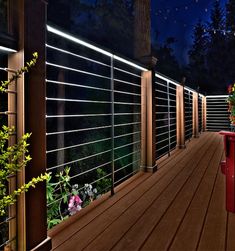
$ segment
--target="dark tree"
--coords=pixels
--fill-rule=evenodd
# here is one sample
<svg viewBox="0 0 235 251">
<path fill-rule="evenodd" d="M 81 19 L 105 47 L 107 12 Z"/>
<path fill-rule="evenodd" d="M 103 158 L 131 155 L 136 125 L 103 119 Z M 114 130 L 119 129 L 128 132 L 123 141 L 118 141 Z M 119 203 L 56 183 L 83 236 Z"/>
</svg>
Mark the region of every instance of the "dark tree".
<svg viewBox="0 0 235 251">
<path fill-rule="evenodd" d="M 131 0 L 96 0 L 94 3 L 77 0 L 63 1 L 65 0 L 49 0 L 48 9 L 48 16 L 49 22 L 57 25 L 74 34 L 87 39 L 111 50 L 130 57 L 133 56 L 133 47 L 134 25 L 133 6 Z"/>
<path fill-rule="evenodd" d="M 228 32 L 227 33 L 227 65 L 229 70 L 227 74 L 227 80 L 228 84 L 235 82 L 235 70 L 234 72 L 235 64 L 235 0 L 229 0 L 226 6 L 226 28 Z"/>
<path fill-rule="evenodd" d="M 205 26 L 199 21 L 194 28 L 193 39 L 193 43 L 192 48 L 189 52 L 189 62 L 187 78 L 189 82 L 200 88 L 200 90 L 205 91 L 206 91 L 206 84 L 208 81 L 208 76 L 206 64 L 206 57 L 208 41 L 208 37 L 206 33 L 205 32 Z"/>
<path fill-rule="evenodd" d="M 211 93 L 225 93 L 227 84 L 226 77 L 226 72 L 228 67 L 227 63 L 226 42 L 226 34 L 224 34 L 225 25 L 224 18 L 224 13 L 218 1 L 215 1 L 211 13 L 211 19 L 209 25 L 208 24 L 209 30 L 209 39 L 207 57 L 208 77 L 209 75 L 208 87 L 211 91 Z"/>
<path fill-rule="evenodd" d="M 176 80 L 181 81 L 182 78 L 181 69 L 177 60 L 174 54 L 174 51 L 172 47 L 175 42 L 176 44 L 176 42 L 175 38 L 171 37 L 167 38 L 163 45 L 157 46 L 156 44 L 153 48 L 153 53 L 154 57 L 156 54 L 158 61 L 158 62 L 156 66 L 156 70 L 161 73 L 170 77 Z"/>
<path fill-rule="evenodd" d="M 231 31 L 231 35 L 234 36 L 235 28 L 235 0 L 229 0 L 226 6 L 226 27 L 228 31 Z"/>
</svg>

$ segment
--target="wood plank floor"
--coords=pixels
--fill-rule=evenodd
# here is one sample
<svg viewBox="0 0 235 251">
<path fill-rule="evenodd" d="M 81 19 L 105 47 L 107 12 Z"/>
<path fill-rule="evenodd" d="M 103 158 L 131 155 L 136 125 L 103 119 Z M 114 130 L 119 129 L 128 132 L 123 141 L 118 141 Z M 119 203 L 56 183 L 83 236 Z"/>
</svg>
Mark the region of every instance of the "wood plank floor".
<svg viewBox="0 0 235 251">
<path fill-rule="evenodd" d="M 177 250 L 181 251 L 194 250 L 235 250 L 235 215 L 227 213 L 225 209 L 225 178 L 221 173 L 219 163 L 224 158 L 222 137 L 216 133 L 204 133 L 197 139 L 192 139 L 184 150 L 175 150 L 169 158 L 165 158 L 160 161 L 158 171 L 152 175 L 147 173 L 139 174 L 123 187 L 119 189 L 114 196 L 105 200 L 62 230 L 52 234 L 52 240 L 53 250 L 59 251 L 86 250 L 94 251 L 117 250 Z"/>
</svg>

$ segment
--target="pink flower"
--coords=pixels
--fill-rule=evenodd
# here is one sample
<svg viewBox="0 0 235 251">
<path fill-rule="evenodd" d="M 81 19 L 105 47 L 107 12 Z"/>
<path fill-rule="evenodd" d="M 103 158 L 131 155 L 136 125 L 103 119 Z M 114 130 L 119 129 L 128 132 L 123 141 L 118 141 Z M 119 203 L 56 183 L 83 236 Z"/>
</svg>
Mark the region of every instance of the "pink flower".
<svg viewBox="0 0 235 251">
<path fill-rule="evenodd" d="M 72 215 L 76 213 L 76 212 L 81 210 L 82 209 L 81 205 L 83 201 L 82 201 L 78 195 L 73 195 L 72 197 L 71 195 L 68 206 L 68 211 L 69 209 L 70 215 Z"/>
<path fill-rule="evenodd" d="M 82 204 L 82 201 L 78 195 L 73 196 L 75 197 L 75 202 L 78 204 Z"/>
</svg>

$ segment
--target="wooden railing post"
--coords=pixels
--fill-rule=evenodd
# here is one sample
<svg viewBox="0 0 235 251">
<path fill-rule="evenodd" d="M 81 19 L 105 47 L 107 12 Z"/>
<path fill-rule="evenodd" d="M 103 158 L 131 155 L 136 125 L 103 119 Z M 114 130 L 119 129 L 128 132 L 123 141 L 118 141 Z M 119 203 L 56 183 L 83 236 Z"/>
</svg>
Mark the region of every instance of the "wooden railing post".
<svg viewBox="0 0 235 251">
<path fill-rule="evenodd" d="M 155 99 L 154 80 L 153 82 L 154 75 L 153 71 L 142 72 L 142 80 L 141 84 L 142 88 L 142 95 L 141 120 L 142 120 L 141 124 L 142 140 L 141 165 L 144 170 L 148 172 L 155 172 L 157 167 L 156 164 L 156 153 L 155 124 Z"/>
<path fill-rule="evenodd" d="M 198 110 L 198 93 L 194 92 L 193 93 L 193 136 L 194 138 L 198 138 L 199 136 L 199 124 L 198 113 L 199 115 Z"/>
<path fill-rule="evenodd" d="M 181 149 L 181 148 L 185 148 L 185 125 L 184 108 L 184 87 L 180 85 L 178 85 L 176 91 L 176 107 L 177 117 L 176 121 L 177 125 L 177 147 Z"/>
<path fill-rule="evenodd" d="M 207 120 L 207 103 L 206 96 L 203 96 L 202 99 L 202 115 L 203 113 L 202 118 L 203 118 L 202 127 L 202 131 L 205 132 L 206 130 L 207 124 L 206 126 Z"/>
<path fill-rule="evenodd" d="M 46 89 L 46 65 L 45 67 L 46 55 L 45 47 L 46 39 L 46 25 L 47 21 L 46 16 L 46 1 L 42 0 L 35 1 L 24 1 L 24 22 L 25 26 L 24 41 L 25 60 L 32 58 L 32 52 L 38 52 L 39 57 L 36 66 L 31 69 L 30 73 L 25 76 L 26 83 L 25 90 L 26 99 L 25 106 L 25 126 L 27 131 L 32 133 L 30 144 L 30 152 L 32 159 L 26 173 L 26 181 L 38 176 L 42 173 L 46 173 Z M 51 242 L 47 235 L 47 217 L 46 184 L 45 182 L 38 184 L 34 190 L 31 189 L 26 195 L 26 240 L 27 250 L 50 250 L 51 246 Z"/>
<path fill-rule="evenodd" d="M 36 65 L 24 76 L 17 81 L 17 129 L 18 137 L 21 137 L 24 132 L 28 132 L 32 133 L 30 140 L 29 153 L 32 159 L 27 167 L 27 171 L 22 170 L 18 175 L 18 186 L 46 172 L 46 102 L 45 95 L 46 91 L 45 86 L 46 72 L 45 61 L 46 23 L 46 0 L 29 1 L 24 0 L 13 1 L 11 6 L 12 24 L 11 31 L 18 39 L 18 52 L 9 57 L 9 67 L 15 69 L 22 67 L 26 62 L 32 59 L 32 52 L 38 52 L 39 56 Z M 47 236 L 47 217 L 46 194 L 46 182 L 37 184 L 36 189 L 31 189 L 24 195 L 19 198 L 18 205 L 18 244 L 17 251 L 32 250 L 51 250 L 51 241 Z"/>
</svg>

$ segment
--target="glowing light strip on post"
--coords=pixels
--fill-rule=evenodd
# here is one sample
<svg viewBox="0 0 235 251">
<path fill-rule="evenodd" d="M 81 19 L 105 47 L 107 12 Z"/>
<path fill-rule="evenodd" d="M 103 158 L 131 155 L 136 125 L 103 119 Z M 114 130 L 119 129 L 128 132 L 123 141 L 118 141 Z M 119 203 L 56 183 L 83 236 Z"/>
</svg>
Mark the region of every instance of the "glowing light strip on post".
<svg viewBox="0 0 235 251">
<path fill-rule="evenodd" d="M 180 84 L 175 81 L 171 79 L 168 79 L 168 78 L 157 73 L 155 73 L 155 76 L 165 81 L 173 84 L 177 86 L 180 86 Z"/>
<path fill-rule="evenodd" d="M 15 50 L 7 47 L 1 46 L 0 47 L 0 51 L 9 52 L 13 53 L 18 51 Z"/>
<path fill-rule="evenodd" d="M 228 98 L 229 95 L 208 95 L 210 96 L 206 96 L 206 98 Z"/>
<path fill-rule="evenodd" d="M 192 92 L 196 92 L 196 91 L 190 88 L 185 86 L 184 89 L 188 91 L 194 93 Z"/>
<path fill-rule="evenodd" d="M 102 54 L 106 55 L 107 56 L 112 57 L 112 54 L 106 51 L 88 43 L 69 34 L 61 31 L 48 25 L 47 26 L 47 30 L 50 32 L 60 36 L 76 43 L 84 46 L 101 53 Z"/>
<path fill-rule="evenodd" d="M 69 34 L 59 30 L 51 26 L 47 25 L 47 31 L 67 39 L 71 41 L 84 46 L 88 48 L 98 52 L 109 57 L 113 57 L 116 60 L 124 63 L 140 70 L 144 71 L 148 71 L 149 70 L 136 64 L 118 56 L 111 53 L 105 50 L 91 44 L 75 37 Z"/>
<path fill-rule="evenodd" d="M 125 59 L 115 55 L 113 55 L 114 59 L 118 61 L 122 62 L 131 66 L 140 70 L 145 71 L 149 71 L 147 69 L 140 66 Z"/>
</svg>

